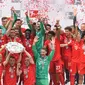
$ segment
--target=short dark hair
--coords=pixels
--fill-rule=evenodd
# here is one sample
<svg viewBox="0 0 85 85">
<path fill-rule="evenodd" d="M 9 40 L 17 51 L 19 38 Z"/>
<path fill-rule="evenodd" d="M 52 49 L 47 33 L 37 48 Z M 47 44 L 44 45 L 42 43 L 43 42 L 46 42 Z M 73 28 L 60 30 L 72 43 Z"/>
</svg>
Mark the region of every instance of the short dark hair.
<svg viewBox="0 0 85 85">
<path fill-rule="evenodd" d="M 23 22 L 22 21 L 21 19 L 17 19 L 16 18 L 15 23 L 18 21 L 19 21 Z"/>
<path fill-rule="evenodd" d="M 15 31 L 15 29 L 14 28 L 10 29 Z"/>
<path fill-rule="evenodd" d="M 80 24 L 83 25 L 85 25 L 85 23 Z"/>
<path fill-rule="evenodd" d="M 55 35 L 54 31 L 49 31 L 48 34 L 51 34 L 52 36 L 56 36 Z"/>
<path fill-rule="evenodd" d="M 47 48 L 43 47 L 42 49 L 46 51 L 47 53 Z"/>
<path fill-rule="evenodd" d="M 36 22 L 33 22 L 33 25 L 36 25 Z"/>
<path fill-rule="evenodd" d="M 10 58 L 16 59 L 15 58 L 13 55 L 10 55 Z"/>
<path fill-rule="evenodd" d="M 64 29 L 69 31 L 72 32 L 72 28 L 68 26 L 69 27 L 67 27 Z"/>
<path fill-rule="evenodd" d="M 2 17 L 1 19 L 2 21 L 9 18 L 6 17 Z"/>
<path fill-rule="evenodd" d="M 51 25 L 49 24 L 45 25 L 51 27 Z"/>
<path fill-rule="evenodd" d="M 26 29 L 25 32 L 25 34 L 28 30 L 31 34 L 31 30 L 30 29 Z"/>
<path fill-rule="evenodd" d="M 85 35 L 85 31 L 84 30 L 81 37 L 82 39 Z"/>
</svg>

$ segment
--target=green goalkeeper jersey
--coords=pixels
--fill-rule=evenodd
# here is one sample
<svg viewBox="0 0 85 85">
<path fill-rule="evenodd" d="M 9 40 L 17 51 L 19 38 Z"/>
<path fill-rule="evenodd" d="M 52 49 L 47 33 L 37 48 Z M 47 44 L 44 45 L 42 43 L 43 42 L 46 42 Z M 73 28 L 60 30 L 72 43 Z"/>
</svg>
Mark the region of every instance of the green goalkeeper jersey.
<svg viewBox="0 0 85 85">
<path fill-rule="evenodd" d="M 40 85 L 48 85 L 48 69 L 50 62 L 51 61 L 54 54 L 54 50 L 51 51 L 50 55 L 43 58 L 38 52 L 36 48 L 36 46 L 34 46 L 32 47 L 34 54 L 34 56 L 36 60 L 36 77 L 37 83 L 36 81 L 37 85 L 41 84 Z M 46 82 L 43 82 L 44 81 Z M 43 83 L 44 83 L 45 84 L 43 84 Z"/>
</svg>

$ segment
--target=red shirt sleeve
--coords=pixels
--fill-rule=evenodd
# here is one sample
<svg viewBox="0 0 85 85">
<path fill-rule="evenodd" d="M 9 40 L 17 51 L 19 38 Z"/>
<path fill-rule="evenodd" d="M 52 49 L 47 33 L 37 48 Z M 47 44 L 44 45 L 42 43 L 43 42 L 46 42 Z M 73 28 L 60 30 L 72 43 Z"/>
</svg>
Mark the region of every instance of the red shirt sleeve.
<svg viewBox="0 0 85 85">
<path fill-rule="evenodd" d="M 8 43 L 8 36 L 6 34 L 2 37 L 3 41 L 3 45 L 4 44 Z"/>
<path fill-rule="evenodd" d="M 18 36 L 16 39 L 16 43 L 17 42 L 22 44 L 22 42 L 20 38 Z"/>
<path fill-rule="evenodd" d="M 46 46 L 47 48 L 50 41 L 48 40 L 46 40 L 44 44 L 45 48 Z"/>
<path fill-rule="evenodd" d="M 25 28 L 21 28 L 21 32 L 24 33 L 25 33 L 26 28 L 25 30 Z"/>
</svg>

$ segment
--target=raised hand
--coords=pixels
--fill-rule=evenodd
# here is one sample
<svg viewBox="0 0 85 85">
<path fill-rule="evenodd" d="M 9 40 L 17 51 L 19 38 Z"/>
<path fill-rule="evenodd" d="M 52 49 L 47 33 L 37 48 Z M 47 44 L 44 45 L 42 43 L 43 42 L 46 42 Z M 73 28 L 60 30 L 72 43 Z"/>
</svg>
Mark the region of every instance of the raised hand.
<svg viewBox="0 0 85 85">
<path fill-rule="evenodd" d="M 11 7 L 11 11 L 15 13 L 15 11 L 14 7 Z"/>
<path fill-rule="evenodd" d="M 28 15 L 28 11 L 26 11 L 25 13 L 26 17 Z"/>
<path fill-rule="evenodd" d="M 55 43 L 55 38 L 52 38 L 51 43 L 52 44 L 54 45 Z"/>
<path fill-rule="evenodd" d="M 52 39 L 49 45 L 52 50 L 55 50 L 55 39 Z"/>
<path fill-rule="evenodd" d="M 43 22 L 43 16 L 42 18 L 40 14 L 39 13 L 37 18 L 39 19 L 37 20 Z"/>
<path fill-rule="evenodd" d="M 5 44 L 0 47 L 5 48 L 7 44 Z"/>
<path fill-rule="evenodd" d="M 78 27 L 78 22 L 77 23 L 76 21 L 75 26 Z"/>
<path fill-rule="evenodd" d="M 67 44 L 69 44 L 67 45 L 71 44 L 72 41 L 69 41 Z"/>
<path fill-rule="evenodd" d="M 77 14 L 77 8 L 74 8 L 73 11 L 73 15 L 76 16 Z"/>
<path fill-rule="evenodd" d="M 24 46 L 23 52 L 26 52 L 26 50 Z M 21 52 L 20 54 L 22 54 Z"/>
<path fill-rule="evenodd" d="M 34 39 L 34 43 L 38 42 L 38 37 L 37 35 Z"/>
</svg>

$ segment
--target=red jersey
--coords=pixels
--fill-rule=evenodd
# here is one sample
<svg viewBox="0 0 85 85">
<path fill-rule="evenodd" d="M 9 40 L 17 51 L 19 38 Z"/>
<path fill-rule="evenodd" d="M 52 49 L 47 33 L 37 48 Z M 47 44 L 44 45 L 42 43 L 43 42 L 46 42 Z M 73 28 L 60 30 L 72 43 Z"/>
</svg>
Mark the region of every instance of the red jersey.
<svg viewBox="0 0 85 85">
<path fill-rule="evenodd" d="M 17 80 L 16 67 L 14 66 L 15 67 L 10 67 L 10 65 L 7 65 L 7 67 L 5 67 L 5 71 L 4 82 L 5 84 L 3 85 L 16 85 L 17 81 Z"/>
<path fill-rule="evenodd" d="M 1 76 L 3 72 L 4 68 L 3 64 L 1 62 L 0 64 L 0 85 L 1 85 Z"/>
<path fill-rule="evenodd" d="M 21 28 L 21 32 L 24 33 L 25 33 L 26 28 L 25 30 L 25 28 Z"/>
<path fill-rule="evenodd" d="M 54 56 L 52 60 L 52 61 L 56 61 L 60 59 L 61 58 L 60 51 L 60 40 L 57 39 L 59 38 L 55 38 L 55 51 Z M 51 52 L 51 47 L 49 46 L 50 42 L 50 40 L 46 40 L 45 43 L 46 48 L 47 47 L 49 51 L 48 54 Z"/>
<path fill-rule="evenodd" d="M 60 44 L 61 44 L 65 43 L 63 42 L 65 38 L 65 33 L 64 33 L 60 35 Z M 61 56 L 62 56 L 63 56 L 62 51 L 63 50 L 61 46 L 60 48 Z M 61 58 L 62 58 L 62 57 L 61 57 Z"/>
<path fill-rule="evenodd" d="M 23 42 L 24 47 L 25 47 L 27 51 L 27 53 L 28 51 L 33 58 L 33 53 L 32 48 L 33 40 L 31 39 L 27 40 L 24 36 L 22 43 Z"/>
<path fill-rule="evenodd" d="M 0 39 L 0 48 L 3 44 L 4 46 L 4 38 L 2 36 Z"/>
<path fill-rule="evenodd" d="M 5 44 L 9 42 L 17 42 L 22 44 L 22 42 L 20 38 L 18 37 L 13 38 L 9 37 L 6 35 L 3 36 L 4 41 L 4 45 Z"/>
<path fill-rule="evenodd" d="M 49 46 L 50 42 L 50 40 L 46 40 L 44 44 L 45 48 L 46 47 L 48 52 L 46 53 L 49 55 L 51 51 L 51 47 Z"/>
<path fill-rule="evenodd" d="M 70 45 L 72 46 L 72 59 L 71 57 L 72 61 L 77 62 L 79 62 L 80 56 L 80 42 L 76 41 L 72 41 Z"/>
<path fill-rule="evenodd" d="M 6 35 L 4 35 L 3 38 L 4 38 L 4 42 L 5 44 L 9 42 L 17 42 L 22 44 L 22 42 L 20 38 L 19 37 L 11 38 Z M 19 55 L 20 54 L 16 53 L 12 55 L 14 56 L 17 61 L 19 57 Z"/>
<path fill-rule="evenodd" d="M 25 62 L 25 59 L 27 56 L 25 52 L 22 53 L 22 58 L 21 63 L 24 67 L 24 63 L 22 62 Z"/>
<path fill-rule="evenodd" d="M 62 48 L 62 52 L 63 58 L 67 59 L 67 57 L 70 61 L 71 60 L 72 52 L 72 47 L 71 46 L 67 46 Z M 66 37 L 65 37 L 63 41 L 63 44 L 67 44 L 68 42 L 72 42 L 72 41 L 71 37 L 68 41 Z"/>
<path fill-rule="evenodd" d="M 80 49 L 80 60 L 78 61 L 83 62 L 85 63 L 85 45 L 83 40 L 81 40 Z"/>
<path fill-rule="evenodd" d="M 27 69 L 24 65 L 23 69 L 23 73 L 24 81 L 24 85 L 34 85 L 35 83 L 35 77 L 36 79 L 35 74 L 36 74 L 35 69 L 35 64 L 30 64 Z"/>
<path fill-rule="evenodd" d="M 63 44 L 64 42 L 65 37 L 65 33 L 62 33 L 60 36 L 60 43 Z"/>
<path fill-rule="evenodd" d="M 2 56 L 2 61 L 4 61 L 6 59 L 5 54 L 6 56 L 5 51 L 5 49 L 3 49 L 0 53 Z"/>
</svg>

